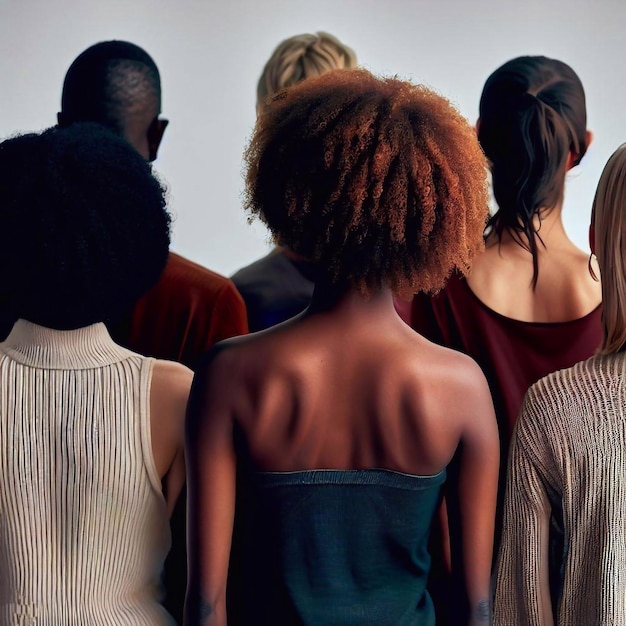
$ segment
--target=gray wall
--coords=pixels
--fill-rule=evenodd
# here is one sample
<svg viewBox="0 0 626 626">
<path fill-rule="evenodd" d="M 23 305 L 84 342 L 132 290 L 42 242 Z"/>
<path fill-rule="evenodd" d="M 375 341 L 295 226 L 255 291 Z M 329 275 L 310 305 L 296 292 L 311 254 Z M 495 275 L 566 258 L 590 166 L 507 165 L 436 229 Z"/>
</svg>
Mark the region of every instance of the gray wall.
<svg viewBox="0 0 626 626">
<path fill-rule="evenodd" d="M 327 29 L 355 49 L 362 65 L 378 73 L 393 74 L 423 82 L 449 97 L 472 122 L 476 119 L 479 96 L 484 80 L 499 64 L 521 54 L 543 54 L 567 61 L 580 75 L 587 92 L 590 127 L 596 138 L 581 166 L 569 174 L 564 213 L 567 230 L 580 247 L 587 250 L 587 231 L 591 202 L 602 167 L 613 150 L 626 139 L 625 0 L 476 0 L 472 2 L 461 0 L 225 0 L 0 0 L 0 137 L 54 124 L 64 75 L 73 58 L 92 43 L 108 39 L 126 39 L 144 47 L 154 57 L 162 73 L 164 95 L 163 114 L 171 120 L 156 168 L 170 188 L 170 205 L 175 217 L 174 249 L 215 270 L 228 274 L 267 251 L 269 243 L 262 224 L 249 225 L 240 207 L 242 151 L 254 123 L 255 83 L 266 60 L 279 40 L 298 33 Z"/>
</svg>

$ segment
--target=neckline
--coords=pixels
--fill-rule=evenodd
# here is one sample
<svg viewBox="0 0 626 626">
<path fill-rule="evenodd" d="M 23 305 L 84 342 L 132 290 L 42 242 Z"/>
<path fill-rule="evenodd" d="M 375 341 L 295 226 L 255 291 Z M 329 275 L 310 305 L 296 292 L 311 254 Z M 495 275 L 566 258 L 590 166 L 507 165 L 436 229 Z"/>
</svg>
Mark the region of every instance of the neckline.
<svg viewBox="0 0 626 626">
<path fill-rule="evenodd" d="M 412 490 L 421 490 L 440 485 L 446 480 L 447 473 L 445 468 L 433 475 L 419 475 L 381 468 L 355 469 L 341 469 L 322 468 L 315 469 L 288 471 L 261 471 L 257 470 L 252 473 L 254 481 L 268 487 L 274 486 L 279 487 L 290 485 L 336 485 L 343 486 L 347 485 L 380 486 L 393 487 Z"/>
<path fill-rule="evenodd" d="M 8 337 L 0 346 L 0 350 L 12 359 L 27 366 L 48 369 L 91 369 L 101 367 L 125 360 L 134 353 L 116 344 L 110 336 L 106 327 L 102 322 L 72 330 L 57 330 L 38 325 L 20 318 L 14 325 Z"/>
<path fill-rule="evenodd" d="M 528 327 L 539 327 L 552 328 L 570 325 L 584 322 L 593 316 L 597 315 L 602 310 L 602 301 L 593 309 L 581 317 L 568 320 L 550 322 L 548 321 L 531 321 L 521 320 L 507 316 L 491 308 L 480 299 L 471 288 L 465 278 L 459 278 L 458 280 L 471 297 L 482 309 L 493 317 L 498 318 L 508 323 Z"/>
</svg>

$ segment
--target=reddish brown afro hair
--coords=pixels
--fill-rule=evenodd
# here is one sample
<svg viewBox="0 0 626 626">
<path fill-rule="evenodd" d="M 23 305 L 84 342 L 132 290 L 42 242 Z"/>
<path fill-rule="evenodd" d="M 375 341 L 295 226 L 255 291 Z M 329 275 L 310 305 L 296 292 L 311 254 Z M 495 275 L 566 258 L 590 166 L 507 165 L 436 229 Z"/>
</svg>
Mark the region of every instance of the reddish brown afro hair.
<svg viewBox="0 0 626 626">
<path fill-rule="evenodd" d="M 455 267 L 465 273 L 474 255 L 482 249 L 487 210 L 486 162 L 473 129 L 446 99 L 424 87 L 394 78 L 379 78 L 364 70 L 335 70 L 279 92 L 260 116 L 245 155 L 247 167 L 246 209 L 263 219 L 278 242 L 314 262 L 336 282 L 353 285 L 366 294 L 385 285 L 399 293 L 439 290 Z"/>
</svg>

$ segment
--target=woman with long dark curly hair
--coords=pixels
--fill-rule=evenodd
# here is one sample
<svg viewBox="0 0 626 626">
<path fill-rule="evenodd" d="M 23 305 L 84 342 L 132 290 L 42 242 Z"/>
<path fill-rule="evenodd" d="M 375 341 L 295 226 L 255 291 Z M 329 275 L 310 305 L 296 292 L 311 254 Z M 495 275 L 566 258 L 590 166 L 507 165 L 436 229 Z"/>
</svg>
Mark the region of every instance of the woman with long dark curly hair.
<svg viewBox="0 0 626 626">
<path fill-rule="evenodd" d="M 0 624 L 165 626 L 174 622 L 159 604 L 159 580 L 170 542 L 168 519 L 184 480 L 183 421 L 192 373 L 182 365 L 142 357 L 113 343 L 103 323 L 123 311 L 158 279 L 168 255 L 170 221 L 162 188 L 144 159 L 126 142 L 97 125 L 80 125 L 17 137 L 0 143 L 0 230 L 4 235 L 0 253 L 0 300 L 17 321 L 0 350 Z"/>
<path fill-rule="evenodd" d="M 394 311 L 393 292 L 439 289 L 454 267 L 464 271 L 482 246 L 482 233 L 487 215 L 486 165 L 473 130 L 448 101 L 427 89 L 396 79 L 380 79 L 363 70 L 336 70 L 278 93 L 261 114 L 247 152 L 247 207 L 269 226 L 278 242 L 317 264 L 316 286 L 310 307 L 303 314 L 268 330 L 217 345 L 197 373 L 188 416 L 189 529 L 190 577 L 187 607 L 188 624 L 236 624 L 434 624 L 433 606 L 425 588 L 429 570 L 428 535 L 444 482 L 462 514 L 461 544 L 453 546 L 465 594 L 450 600 L 462 607 L 466 624 L 489 622 L 489 583 L 498 459 L 497 432 L 488 387 L 478 367 L 468 358 L 428 342 L 406 326 Z M 446 466 L 458 450 L 459 472 L 446 475 Z"/>
</svg>

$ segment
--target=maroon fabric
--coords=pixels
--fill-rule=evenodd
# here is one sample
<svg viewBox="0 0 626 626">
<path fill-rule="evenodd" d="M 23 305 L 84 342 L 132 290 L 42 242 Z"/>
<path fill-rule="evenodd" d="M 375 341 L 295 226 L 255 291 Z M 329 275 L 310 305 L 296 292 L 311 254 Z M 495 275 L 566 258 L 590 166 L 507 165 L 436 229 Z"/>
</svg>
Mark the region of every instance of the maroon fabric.
<svg viewBox="0 0 626 626">
<path fill-rule="evenodd" d="M 180 362 L 193 369 L 201 356 L 218 341 L 247 332 L 247 316 L 243 300 L 231 280 L 207 269 L 171 251 L 166 266 L 157 284 L 136 303 L 131 315 L 119 323 L 110 327 L 111 334 L 115 341 L 126 347 L 143 355 Z"/>
<path fill-rule="evenodd" d="M 472 357 L 481 367 L 489 383 L 501 433 L 503 450 L 508 450 L 508 442 L 525 394 L 530 385 L 551 372 L 568 367 L 591 356 L 600 345 L 602 339 L 601 306 L 584 317 L 567 322 L 549 323 L 534 323 L 515 320 L 499 314 L 488 307 L 477 298 L 463 278 L 452 276 L 444 290 L 434 297 L 418 294 L 410 304 L 397 303 L 398 312 L 412 328 L 434 342 L 462 352 Z"/>
</svg>

